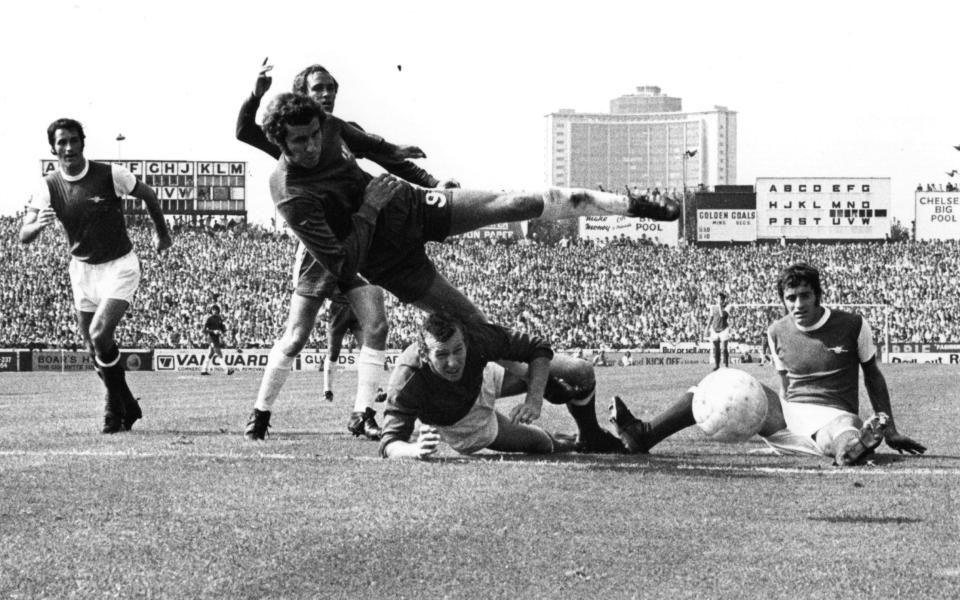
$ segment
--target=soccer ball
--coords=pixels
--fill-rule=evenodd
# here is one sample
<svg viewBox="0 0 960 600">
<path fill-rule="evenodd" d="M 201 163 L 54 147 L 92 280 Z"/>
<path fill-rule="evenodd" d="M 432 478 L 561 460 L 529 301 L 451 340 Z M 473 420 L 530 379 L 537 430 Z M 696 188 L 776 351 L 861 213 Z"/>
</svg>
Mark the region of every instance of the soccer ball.
<svg viewBox="0 0 960 600">
<path fill-rule="evenodd" d="M 693 415 L 698 426 L 711 438 L 720 441 L 737 442 L 746 440 L 758 432 L 767 414 L 768 407 L 766 394 L 761 384 L 754 377 L 739 369 L 721 368 L 708 375 L 696 386 L 693 399 Z"/>
</svg>

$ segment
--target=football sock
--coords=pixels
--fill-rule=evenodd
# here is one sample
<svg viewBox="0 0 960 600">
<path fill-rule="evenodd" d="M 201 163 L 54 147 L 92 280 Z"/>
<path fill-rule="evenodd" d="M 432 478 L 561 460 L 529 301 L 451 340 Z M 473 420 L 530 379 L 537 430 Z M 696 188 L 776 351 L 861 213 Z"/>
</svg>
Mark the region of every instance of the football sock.
<svg viewBox="0 0 960 600">
<path fill-rule="evenodd" d="M 693 392 L 688 390 L 683 396 L 654 418 L 647 424 L 648 428 L 645 434 L 645 438 L 648 443 L 648 449 L 677 432 L 696 424 L 693 414 Z"/>
<path fill-rule="evenodd" d="M 373 408 L 376 396 L 376 391 L 379 386 L 380 373 L 383 371 L 386 354 L 385 350 L 376 350 L 364 345 L 359 352 L 358 361 L 358 377 L 357 390 L 355 399 L 354 412 L 363 412 L 368 408 Z"/>
<path fill-rule="evenodd" d="M 336 375 L 336 369 L 333 367 L 332 360 L 328 354 L 325 358 L 323 365 L 323 382 L 324 391 L 333 391 L 334 382 Z"/>
<path fill-rule="evenodd" d="M 713 341 L 713 348 L 712 352 L 715 368 L 719 368 L 721 359 L 720 340 Z"/>
<path fill-rule="evenodd" d="M 584 189 L 566 188 L 550 188 L 541 195 L 543 202 L 543 209 L 539 218 L 547 220 L 558 220 L 585 216 L 628 215 L 629 199 L 623 195 Z"/>
<path fill-rule="evenodd" d="M 729 367 L 729 354 L 728 345 L 724 342 L 722 349 L 723 362 L 725 367 Z"/>
<path fill-rule="evenodd" d="M 115 344 L 102 355 L 95 355 L 95 361 L 101 378 L 108 392 L 107 410 L 121 412 L 122 403 L 132 400 L 132 394 L 127 385 L 125 378 L 125 369 L 120 359 L 119 347 Z"/>
<path fill-rule="evenodd" d="M 254 407 L 258 410 L 265 411 L 270 411 L 292 369 L 294 358 L 285 355 L 279 346 L 274 346 L 269 354 L 267 365 L 260 386 Z"/>
<path fill-rule="evenodd" d="M 566 404 L 568 411 L 574 419 L 581 434 L 586 435 L 596 434 L 601 432 L 601 428 L 597 420 L 595 404 L 595 395 L 592 390 L 587 399 L 572 400 Z"/>
</svg>

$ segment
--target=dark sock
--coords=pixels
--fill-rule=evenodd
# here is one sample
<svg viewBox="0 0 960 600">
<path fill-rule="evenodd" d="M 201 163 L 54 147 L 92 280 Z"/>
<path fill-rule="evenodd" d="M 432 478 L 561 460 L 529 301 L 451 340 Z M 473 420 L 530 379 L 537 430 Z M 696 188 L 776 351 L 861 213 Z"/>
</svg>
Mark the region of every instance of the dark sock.
<svg viewBox="0 0 960 600">
<path fill-rule="evenodd" d="M 575 405 L 572 401 L 566 404 L 568 410 L 575 421 L 581 435 L 586 436 L 598 435 L 603 432 L 597 420 L 595 405 L 595 396 L 591 396 L 590 400 L 586 404 L 580 405 Z"/>
<path fill-rule="evenodd" d="M 649 422 L 646 429 L 645 438 L 650 448 L 677 432 L 696 424 L 692 410 L 693 392 L 686 392 L 675 402 Z"/>
<path fill-rule="evenodd" d="M 720 341 L 714 341 L 713 344 L 713 353 L 712 351 L 714 361 L 715 369 L 719 368 L 721 358 L 720 345 Z"/>
<path fill-rule="evenodd" d="M 123 412 L 123 406 L 133 401 L 133 396 L 125 380 L 125 367 L 119 359 L 119 348 L 115 345 L 102 356 L 97 357 L 99 362 L 98 367 L 99 373 L 108 392 L 108 410 L 112 407 L 118 414 Z M 112 362 L 111 366 L 103 366 Z"/>
<path fill-rule="evenodd" d="M 726 343 L 724 343 L 722 352 L 723 356 L 723 362 L 725 367 L 729 367 L 729 352 L 728 347 Z"/>
</svg>

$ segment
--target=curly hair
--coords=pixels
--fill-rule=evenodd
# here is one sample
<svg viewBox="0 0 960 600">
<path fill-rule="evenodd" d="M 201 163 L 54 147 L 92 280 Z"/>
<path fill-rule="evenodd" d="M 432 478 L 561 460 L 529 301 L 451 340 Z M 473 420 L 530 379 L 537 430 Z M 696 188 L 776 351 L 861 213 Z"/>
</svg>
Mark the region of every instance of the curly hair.
<svg viewBox="0 0 960 600">
<path fill-rule="evenodd" d="M 48 142 L 51 147 L 54 147 L 55 133 L 57 129 L 73 130 L 77 132 L 82 142 L 85 142 L 85 135 L 82 124 L 76 120 L 68 118 L 61 118 L 52 122 L 47 129 Z"/>
<path fill-rule="evenodd" d="M 812 266 L 806 263 L 801 262 L 788 266 L 782 270 L 777 282 L 778 297 L 782 300 L 785 288 L 790 287 L 795 287 L 805 284 L 809 285 L 814 293 L 818 304 L 822 298 L 822 289 L 819 270 Z"/>
<path fill-rule="evenodd" d="M 293 93 L 282 93 L 275 97 L 268 106 L 263 121 L 262 129 L 269 140 L 284 151 L 288 150 L 286 143 L 286 125 L 307 125 L 316 117 L 322 125 L 327 115 L 319 104 L 307 96 Z"/>
<path fill-rule="evenodd" d="M 324 67 L 318 64 L 314 64 L 307 67 L 297 74 L 294 78 L 292 86 L 292 92 L 305 95 L 308 93 L 307 86 L 307 79 L 311 74 L 318 73 L 323 73 L 329 76 L 333 81 L 335 90 L 338 90 L 339 84 L 333 75 Z"/>
</svg>

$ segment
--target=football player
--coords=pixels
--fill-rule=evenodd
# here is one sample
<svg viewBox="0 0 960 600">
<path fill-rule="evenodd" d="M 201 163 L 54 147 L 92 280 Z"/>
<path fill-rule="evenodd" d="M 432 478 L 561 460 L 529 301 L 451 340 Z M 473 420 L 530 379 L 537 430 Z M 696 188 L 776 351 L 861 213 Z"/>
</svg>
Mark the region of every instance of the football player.
<svg viewBox="0 0 960 600">
<path fill-rule="evenodd" d="M 128 235 L 124 218 L 122 196 L 131 195 L 144 203 L 155 227 L 154 247 L 158 254 L 173 245 L 156 193 L 123 167 L 90 161 L 84 157 L 85 135 L 81 122 L 71 119 L 58 119 L 47 127 L 47 139 L 58 162 L 58 168 L 44 177 L 27 207 L 20 234 L 21 243 L 33 242 L 44 229 L 57 220 L 63 225 L 71 255 L 69 274 L 74 297 L 78 327 L 106 391 L 102 432 L 110 434 L 129 429 L 142 417 L 142 410 L 126 383 L 124 366 L 113 333 L 129 307 L 140 281 L 140 264 Z"/>
<path fill-rule="evenodd" d="M 925 446 L 900 433 L 894 421 L 887 385 L 877 363 L 876 349 L 869 323 L 862 316 L 826 307 L 821 304 L 823 293 L 819 271 L 806 263 L 797 263 L 782 270 L 776 289 L 788 314 L 768 327 L 768 341 L 773 362 L 780 375 L 781 383 L 779 395 L 767 388 L 768 416 L 757 433 L 777 452 L 832 457 L 836 466 L 858 464 L 884 441 L 900 453 L 923 454 Z M 693 393 L 692 389 L 649 423 L 636 419 L 619 398 L 614 398 L 610 417 L 625 443 L 632 451 L 645 453 L 668 436 L 695 423 L 692 409 Z M 864 423 L 859 416 L 859 374 L 861 370 L 874 415 Z"/>
<path fill-rule="evenodd" d="M 421 328 L 419 341 L 408 347 L 399 358 L 388 387 L 380 455 L 386 458 L 429 458 L 435 454 L 441 440 L 461 454 L 471 454 L 486 448 L 494 451 L 544 454 L 573 451 L 604 453 L 623 452 L 621 441 L 598 425 L 595 409 L 595 379 L 592 366 L 585 361 L 554 353 L 545 340 L 480 321 L 464 322 L 449 314 L 437 312 L 427 316 Z M 555 404 L 565 404 L 577 423 L 579 434 L 577 439 L 561 434 L 550 434 L 531 423 L 540 417 L 543 399 Z M 495 409 L 497 398 L 525 393 L 525 400 L 506 415 Z M 499 359 L 527 365 L 522 373 L 508 372 L 498 364 Z M 423 424 L 415 441 L 410 441 L 417 419 Z"/>
</svg>

